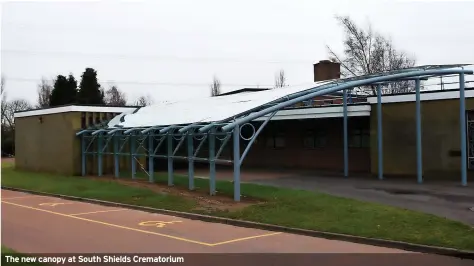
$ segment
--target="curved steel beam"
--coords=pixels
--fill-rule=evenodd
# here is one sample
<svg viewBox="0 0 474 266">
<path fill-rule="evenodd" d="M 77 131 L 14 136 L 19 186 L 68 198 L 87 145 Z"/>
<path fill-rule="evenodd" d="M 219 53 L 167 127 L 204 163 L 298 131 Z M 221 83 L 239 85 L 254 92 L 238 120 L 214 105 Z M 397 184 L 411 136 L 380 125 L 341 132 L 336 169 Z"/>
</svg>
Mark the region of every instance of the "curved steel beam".
<svg viewBox="0 0 474 266">
<path fill-rule="evenodd" d="M 354 87 L 368 85 L 379 82 L 394 80 L 405 78 L 429 75 L 437 75 L 460 74 L 462 73 L 467 74 L 473 74 L 474 71 L 461 69 L 442 69 L 440 70 L 427 70 L 406 72 L 384 76 L 380 76 L 359 80 L 351 81 L 325 89 L 310 93 L 304 95 L 285 102 L 283 102 L 251 114 L 243 118 L 241 118 L 221 128 L 224 131 L 229 131 L 237 125 L 241 125 L 268 114 L 282 109 L 288 106 L 319 96 Z"/>
</svg>

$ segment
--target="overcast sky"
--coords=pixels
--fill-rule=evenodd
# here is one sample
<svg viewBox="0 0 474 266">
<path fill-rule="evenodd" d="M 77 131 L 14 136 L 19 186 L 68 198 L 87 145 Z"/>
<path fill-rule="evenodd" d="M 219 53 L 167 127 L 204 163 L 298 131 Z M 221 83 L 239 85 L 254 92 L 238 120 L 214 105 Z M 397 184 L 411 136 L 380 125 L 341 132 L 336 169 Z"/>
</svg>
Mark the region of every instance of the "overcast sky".
<svg viewBox="0 0 474 266">
<path fill-rule="evenodd" d="M 326 1 L 304 0 L 249 0 L 231 1 L 215 0 L 121 1 L 85 2 L 56 2 L 4 3 L 2 7 L 1 48 L 1 71 L 6 80 L 6 87 L 9 98 L 25 98 L 34 103 L 36 98 L 37 85 L 42 77 L 52 79 L 59 74 L 67 75 L 71 72 L 78 79 L 87 66 L 97 69 L 100 82 L 106 88 L 114 84 L 125 91 L 130 101 L 141 95 L 151 95 L 154 100 L 201 97 L 209 97 L 209 86 L 214 75 L 220 79 L 226 91 L 247 87 L 273 87 L 275 73 L 281 69 L 285 70 L 290 85 L 312 82 L 312 64 L 327 57 L 326 45 L 331 46 L 336 52 L 341 52 L 343 33 L 334 16 L 339 15 L 349 15 L 357 22 L 363 25 L 370 21 L 374 29 L 392 38 L 396 47 L 416 57 L 418 65 L 427 64 L 474 63 L 474 1 L 386 1 L 338 0 Z"/>
</svg>

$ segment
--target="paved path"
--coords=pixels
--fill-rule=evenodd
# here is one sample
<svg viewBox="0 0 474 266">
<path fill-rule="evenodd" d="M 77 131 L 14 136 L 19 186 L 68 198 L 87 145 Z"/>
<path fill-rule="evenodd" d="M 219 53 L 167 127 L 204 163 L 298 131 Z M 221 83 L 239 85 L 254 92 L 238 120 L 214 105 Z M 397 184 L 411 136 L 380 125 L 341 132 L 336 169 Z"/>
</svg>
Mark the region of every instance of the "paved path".
<svg viewBox="0 0 474 266">
<path fill-rule="evenodd" d="M 211 223 L 133 210 L 105 206 L 10 191 L 2 190 L 2 244 L 23 253 L 163 253 L 302 253 L 410 253 L 405 251 L 297 235 L 237 227 L 228 225 Z M 407 256 L 393 255 L 400 258 Z M 439 257 L 432 260 L 438 262 Z"/>
</svg>

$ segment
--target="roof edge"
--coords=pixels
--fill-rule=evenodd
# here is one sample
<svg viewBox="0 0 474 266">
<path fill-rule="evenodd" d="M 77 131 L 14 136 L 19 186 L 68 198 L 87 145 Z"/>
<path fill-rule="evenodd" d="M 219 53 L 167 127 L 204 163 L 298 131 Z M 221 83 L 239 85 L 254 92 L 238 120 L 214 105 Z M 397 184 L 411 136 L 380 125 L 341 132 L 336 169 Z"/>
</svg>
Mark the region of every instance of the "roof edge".
<svg viewBox="0 0 474 266">
<path fill-rule="evenodd" d="M 122 107 L 114 106 L 98 106 L 88 105 L 90 106 L 84 105 L 66 105 L 64 106 L 60 106 L 56 107 L 46 108 L 16 112 L 14 115 L 15 118 L 27 117 L 45 115 L 54 114 L 72 112 L 88 112 L 109 113 L 121 113 L 129 111 L 133 111 L 137 109 L 137 106 L 120 106 Z"/>
</svg>

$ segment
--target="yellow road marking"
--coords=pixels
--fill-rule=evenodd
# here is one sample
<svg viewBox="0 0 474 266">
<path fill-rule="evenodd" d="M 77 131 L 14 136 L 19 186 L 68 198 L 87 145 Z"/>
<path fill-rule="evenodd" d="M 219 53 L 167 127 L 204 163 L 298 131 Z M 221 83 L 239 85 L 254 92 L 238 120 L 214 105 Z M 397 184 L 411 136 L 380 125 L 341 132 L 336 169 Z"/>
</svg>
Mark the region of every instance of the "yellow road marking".
<svg viewBox="0 0 474 266">
<path fill-rule="evenodd" d="M 154 226 L 159 228 L 163 228 L 164 227 L 168 224 L 179 223 L 183 222 L 181 221 L 171 221 L 167 222 L 161 221 L 147 221 L 139 223 L 140 226 Z"/>
<path fill-rule="evenodd" d="M 74 204 L 72 203 L 41 203 L 38 205 L 43 206 L 47 206 L 54 207 L 58 205 L 59 205 Z"/>
<path fill-rule="evenodd" d="M 43 197 L 45 196 L 35 195 L 32 195 L 28 196 L 24 196 L 14 197 L 6 198 L 2 198 L 2 200 L 18 199 L 29 198 L 39 197 Z"/>
<path fill-rule="evenodd" d="M 100 211 L 86 212 L 82 213 L 68 214 L 72 216 L 83 215 L 90 214 L 101 213 L 110 212 L 119 211 L 123 211 L 127 209 L 115 209 L 113 210 L 104 210 Z"/>
<path fill-rule="evenodd" d="M 211 246 L 215 246 L 220 245 L 227 244 L 231 243 L 236 242 L 253 239 L 270 236 L 281 234 L 281 232 L 277 232 L 273 233 L 265 234 L 261 235 L 253 236 L 242 238 L 235 239 L 227 241 L 220 242 L 212 244 L 211 245 Z"/>
<path fill-rule="evenodd" d="M 216 243 L 207 243 L 179 237 L 174 236 L 155 232 L 138 229 L 119 225 L 98 221 L 76 216 L 65 214 L 43 209 L 27 206 L 15 203 L 7 202 L 2 200 L 1 202 L 3 203 L 34 210 L 71 218 L 104 225 L 111 227 L 119 228 L 132 231 L 148 234 L 160 236 L 168 238 L 182 241 L 211 247 L 226 244 L 242 241 L 259 238 L 281 234 L 281 232 L 277 232 L 248 237 L 235 239 Z"/>
<path fill-rule="evenodd" d="M 198 244 L 208 246 L 212 246 L 212 244 L 202 242 L 173 236 L 154 232 L 150 231 L 147 231 L 129 227 L 114 224 L 98 221 L 85 218 L 60 213 L 42 209 L 32 207 L 18 204 L 9 202 L 2 201 L 2 203 L 4 203 L 33 210 L 45 212 L 61 216 L 85 221 L 104 225 L 111 227 L 119 228 L 127 230 L 139 232 L 148 234 L 161 236 L 169 238 L 186 242 Z"/>
</svg>

